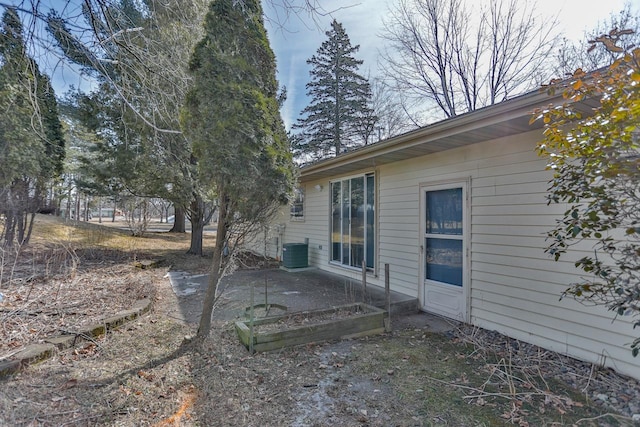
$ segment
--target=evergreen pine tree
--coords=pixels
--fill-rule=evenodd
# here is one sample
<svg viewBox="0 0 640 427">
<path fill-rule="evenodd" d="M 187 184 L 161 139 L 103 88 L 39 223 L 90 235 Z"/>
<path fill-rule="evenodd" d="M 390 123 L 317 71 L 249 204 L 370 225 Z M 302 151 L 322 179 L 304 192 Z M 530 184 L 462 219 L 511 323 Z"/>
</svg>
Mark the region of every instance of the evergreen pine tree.
<svg viewBox="0 0 640 427">
<path fill-rule="evenodd" d="M 55 98 L 49 78 L 41 74 L 35 61 L 27 53 L 21 20 L 16 8 L 8 8 L 4 11 L 0 25 L 0 109 L 3 113 L 0 117 L 0 215 L 5 218 L 1 228 L 0 235 L 3 245 L 26 244 L 29 239 L 35 213 L 40 207 L 46 186 L 53 178 L 61 172 L 64 155 L 64 141 Z"/>
<path fill-rule="evenodd" d="M 185 133 L 193 142 L 194 155 L 198 162 L 200 176 L 209 183 L 218 200 L 218 225 L 211 271 L 198 333 L 199 338 L 207 337 L 211 324 L 211 315 L 217 295 L 217 287 L 230 257 L 222 255 L 232 253 L 239 241 L 253 226 L 262 224 L 276 212 L 280 203 L 286 202 L 293 185 L 293 163 L 288 148 L 287 136 L 279 112 L 275 60 L 264 27 L 262 9 L 259 0 L 213 0 L 205 20 L 205 36 L 196 46 L 189 66 L 193 77 L 193 88 L 188 92 L 182 116 Z"/>
<path fill-rule="evenodd" d="M 303 131 L 294 139 L 293 148 L 298 155 L 305 155 L 315 158 L 322 158 L 331 155 L 338 155 L 346 149 L 362 143 L 366 145 L 369 134 L 361 132 L 363 128 L 373 128 L 377 119 L 369 105 L 371 98 L 371 89 L 367 79 L 358 73 L 359 67 L 364 61 L 355 59 L 354 55 L 359 49 L 359 45 L 352 46 L 349 37 L 341 24 L 335 20 L 331 23 L 331 30 L 326 32 L 328 38 L 307 62 L 313 66 L 310 72 L 311 80 L 307 85 L 307 95 L 311 98 L 311 102 L 302 112 L 302 116 L 294 127 Z M 359 136 L 363 141 L 358 141 Z"/>
</svg>

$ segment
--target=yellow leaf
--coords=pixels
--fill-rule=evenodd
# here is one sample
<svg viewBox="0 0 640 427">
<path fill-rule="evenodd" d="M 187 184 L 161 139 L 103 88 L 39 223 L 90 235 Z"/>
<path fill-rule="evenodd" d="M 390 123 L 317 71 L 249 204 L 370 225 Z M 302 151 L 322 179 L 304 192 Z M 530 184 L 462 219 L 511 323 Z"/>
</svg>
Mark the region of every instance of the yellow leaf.
<svg viewBox="0 0 640 427">
<path fill-rule="evenodd" d="M 583 83 L 581 79 L 579 79 L 572 84 L 572 88 L 575 90 L 579 90 L 583 85 Z"/>
<path fill-rule="evenodd" d="M 640 82 L 640 72 L 633 72 L 631 75 L 631 79 L 636 82 Z"/>
</svg>

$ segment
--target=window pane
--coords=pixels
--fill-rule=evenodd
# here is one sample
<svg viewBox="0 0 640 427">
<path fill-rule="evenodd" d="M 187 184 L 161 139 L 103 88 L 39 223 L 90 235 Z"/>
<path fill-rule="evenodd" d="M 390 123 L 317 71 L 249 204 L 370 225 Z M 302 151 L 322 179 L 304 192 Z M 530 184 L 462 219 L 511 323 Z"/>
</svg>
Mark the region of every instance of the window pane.
<svg viewBox="0 0 640 427">
<path fill-rule="evenodd" d="M 350 234 L 350 181 L 346 180 L 342 182 L 342 235 L 341 239 L 342 243 L 342 263 L 348 265 L 349 265 L 350 252 L 349 248 L 350 242 L 349 238 Z"/>
<path fill-rule="evenodd" d="M 304 189 L 301 187 L 294 189 L 294 199 L 291 206 L 291 215 L 292 219 L 304 219 Z"/>
<path fill-rule="evenodd" d="M 340 249 L 341 243 L 341 192 L 341 182 L 336 182 L 331 184 L 332 210 L 332 231 L 331 235 L 332 245 L 332 261 L 341 261 Z"/>
<path fill-rule="evenodd" d="M 360 177 L 351 179 L 351 202 L 350 206 L 351 216 L 351 253 L 350 266 L 361 267 L 364 256 L 365 219 L 365 210 L 364 199 L 365 195 L 364 186 L 364 177 Z"/>
<path fill-rule="evenodd" d="M 462 235 L 463 228 L 462 221 L 463 216 L 462 209 L 462 188 L 451 189 L 428 192 L 426 198 L 426 234 L 432 234 Z"/>
<path fill-rule="evenodd" d="M 367 177 L 366 218 L 366 250 L 367 268 L 374 268 L 374 262 L 375 252 L 374 248 L 375 236 L 374 230 L 375 216 L 375 196 L 374 175 L 368 175 Z"/>
<path fill-rule="evenodd" d="M 462 263 L 463 257 L 462 244 L 462 240 L 457 240 L 430 238 L 426 238 L 426 278 L 432 280 L 458 286 L 462 286 Z"/>
</svg>

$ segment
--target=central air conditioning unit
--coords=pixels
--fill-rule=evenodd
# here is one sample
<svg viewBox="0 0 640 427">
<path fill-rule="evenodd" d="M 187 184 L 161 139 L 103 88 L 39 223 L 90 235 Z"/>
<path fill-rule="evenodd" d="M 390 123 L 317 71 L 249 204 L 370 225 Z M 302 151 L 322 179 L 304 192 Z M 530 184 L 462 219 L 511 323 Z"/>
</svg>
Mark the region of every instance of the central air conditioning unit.
<svg viewBox="0 0 640 427">
<path fill-rule="evenodd" d="M 283 245 L 283 266 L 286 268 L 303 268 L 308 267 L 308 243 L 287 243 Z"/>
</svg>

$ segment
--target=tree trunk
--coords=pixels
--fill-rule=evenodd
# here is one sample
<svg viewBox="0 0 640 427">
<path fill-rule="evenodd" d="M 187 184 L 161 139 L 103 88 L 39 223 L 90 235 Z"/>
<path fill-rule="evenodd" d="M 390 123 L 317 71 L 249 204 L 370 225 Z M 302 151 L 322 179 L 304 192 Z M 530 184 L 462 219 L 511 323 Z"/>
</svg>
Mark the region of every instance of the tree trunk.
<svg viewBox="0 0 640 427">
<path fill-rule="evenodd" d="M 76 193 L 75 208 L 75 214 L 73 218 L 74 219 L 77 221 L 79 221 L 81 220 L 80 213 L 80 196 L 79 192 Z"/>
<path fill-rule="evenodd" d="M 168 219 L 169 215 L 168 215 L 171 204 L 166 204 L 168 205 L 161 210 L 163 210 L 165 219 L 168 224 Z M 175 214 L 174 216 L 174 226 L 175 224 Z"/>
<path fill-rule="evenodd" d="M 203 234 L 205 215 L 205 204 L 200 196 L 195 196 L 194 200 L 191 205 L 191 212 L 190 216 L 191 226 L 191 241 L 190 248 L 187 253 L 202 256 L 203 254 Z"/>
<path fill-rule="evenodd" d="M 35 221 L 36 213 L 32 212 L 29 216 L 27 230 L 25 238 L 23 244 L 28 244 L 30 240 L 31 234 L 32 236 L 33 226 Z"/>
<path fill-rule="evenodd" d="M 203 255 L 203 238 L 204 222 L 200 221 L 196 223 L 192 222 L 192 228 L 191 235 L 190 248 L 187 253 L 190 254 L 201 256 Z"/>
<path fill-rule="evenodd" d="M 13 247 L 16 242 L 19 249 L 28 243 L 31 235 L 37 208 L 33 200 L 30 201 L 28 185 L 25 181 L 19 180 L 12 185 L 3 201 L 5 205 L 2 212 L 5 217 L 4 228 L 1 237 L 3 247 Z"/>
<path fill-rule="evenodd" d="M 225 201 L 220 204 L 218 225 L 212 263 L 209 277 L 207 290 L 203 302 L 203 308 L 196 338 L 202 341 L 209 335 L 211 327 L 211 319 L 215 302 L 219 282 L 222 277 L 224 258 L 224 248 L 226 243 L 226 239 L 228 223 L 227 214 L 228 216 L 228 209 L 227 202 Z M 219 200 L 224 201 L 226 198 L 221 190 Z"/>
<path fill-rule="evenodd" d="M 6 217 L 5 218 L 4 239 L 3 246 L 8 247 L 12 247 L 14 243 L 15 235 L 15 227 L 16 227 L 15 223 L 16 217 L 15 213 L 13 209 L 9 208 L 5 212 Z"/>
<path fill-rule="evenodd" d="M 67 193 L 66 206 L 65 219 L 71 219 L 71 195 L 72 197 L 71 189 L 69 189 Z"/>
<path fill-rule="evenodd" d="M 24 209 L 20 209 L 22 210 L 17 211 L 15 217 L 15 224 L 17 224 L 17 240 L 20 247 L 24 244 L 26 228 L 27 223 L 26 218 L 27 213 Z"/>
<path fill-rule="evenodd" d="M 168 232 L 177 233 L 186 233 L 185 224 L 185 212 L 184 208 L 180 206 L 176 206 L 175 209 L 174 219 L 174 223 L 172 227 Z"/>
<path fill-rule="evenodd" d="M 19 247 L 27 243 L 26 240 L 26 236 L 29 223 L 28 216 L 31 211 L 35 212 L 36 208 L 30 197 L 29 185 L 27 179 L 17 180 L 14 193 L 16 197 L 16 208 L 14 212 L 14 223 L 17 227 L 17 240 Z M 33 197 L 37 197 L 37 188 L 36 193 Z"/>
</svg>

